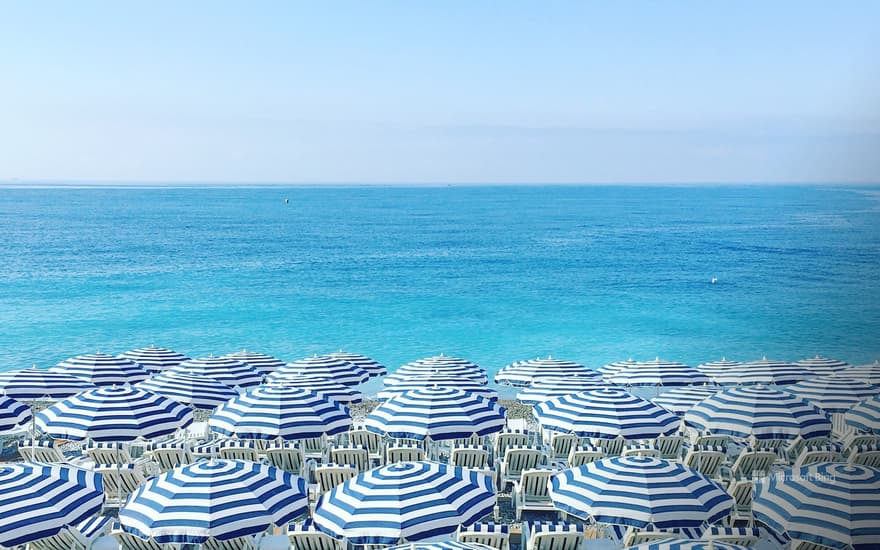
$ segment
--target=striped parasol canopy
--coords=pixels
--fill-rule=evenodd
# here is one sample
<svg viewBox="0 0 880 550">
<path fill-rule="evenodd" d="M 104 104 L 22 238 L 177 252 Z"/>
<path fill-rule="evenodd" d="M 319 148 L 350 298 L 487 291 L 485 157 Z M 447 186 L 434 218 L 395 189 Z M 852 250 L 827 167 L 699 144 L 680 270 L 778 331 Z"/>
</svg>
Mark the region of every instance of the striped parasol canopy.
<svg viewBox="0 0 880 550">
<path fill-rule="evenodd" d="M 176 366 L 182 362 L 191 359 L 185 355 L 170 349 L 150 345 L 149 347 L 140 348 L 122 353 L 118 356 L 128 359 L 137 363 L 150 373 L 160 372 Z"/>
<path fill-rule="evenodd" d="M 351 544 L 393 544 L 423 540 L 453 533 L 459 525 L 468 526 L 494 511 L 496 497 L 491 477 L 475 471 L 433 462 L 399 462 L 361 473 L 324 493 L 318 501 L 313 517 L 314 521 L 322 530 L 347 539 Z"/>
<path fill-rule="evenodd" d="M 714 395 L 720 388 L 708 386 L 692 386 L 690 387 L 677 387 L 669 390 L 652 399 L 654 403 L 679 416 L 683 416 L 686 412 L 708 397 Z"/>
<path fill-rule="evenodd" d="M 78 441 L 86 439 L 97 441 L 129 441 L 140 438 L 151 439 L 172 433 L 178 429 L 189 425 L 193 420 L 193 410 L 167 397 L 130 387 L 113 386 L 90 390 L 58 402 L 36 414 L 36 426 L 44 433 L 55 439 Z"/>
<path fill-rule="evenodd" d="M 550 377 L 537 379 L 529 386 L 522 389 L 516 396 L 517 400 L 528 405 L 534 405 L 552 398 L 586 391 L 610 388 L 609 384 L 599 377 L 593 376 L 585 377 L 577 376 L 569 377 Z"/>
<path fill-rule="evenodd" d="M 861 431 L 880 434 L 880 396 L 876 395 L 859 403 L 845 413 L 844 418 L 846 424 L 856 429 Z"/>
<path fill-rule="evenodd" d="M 875 361 L 874 363 L 850 367 L 838 372 L 838 375 L 850 378 L 854 378 L 870 384 L 880 386 L 880 362 Z"/>
<path fill-rule="evenodd" d="M 23 462 L 19 463 L 0 463 L 0 547 L 12 548 L 58 534 L 65 527 L 78 523 L 100 512 L 104 502 L 104 490 L 101 475 L 92 471 L 65 465 Z"/>
<path fill-rule="evenodd" d="M 32 368 L 0 373 L 0 393 L 19 401 L 53 400 L 62 399 L 97 387 L 92 383 L 68 374 L 52 372 L 32 366 Z"/>
<path fill-rule="evenodd" d="M 452 376 L 471 379 L 481 384 L 487 384 L 488 380 L 485 370 L 474 363 L 465 359 L 445 355 L 441 353 L 440 355 L 416 360 L 399 367 L 395 373 L 385 377 L 383 381 L 385 386 L 392 385 L 398 383 L 408 376 L 431 375 L 437 375 Z"/>
<path fill-rule="evenodd" d="M 271 373 L 284 366 L 285 362 L 273 356 L 254 352 L 244 349 L 243 351 L 227 354 L 222 357 L 240 361 L 249 366 L 261 374 L 266 375 Z"/>
<path fill-rule="evenodd" d="M 384 400 L 408 391 L 429 388 L 453 388 L 475 394 L 487 399 L 494 400 L 498 399 L 497 391 L 474 380 L 455 376 L 437 375 L 419 375 L 400 378 L 398 383 L 388 386 L 376 396 L 380 399 Z"/>
<path fill-rule="evenodd" d="M 684 419 L 686 424 L 702 433 L 721 435 L 728 435 L 739 438 L 774 439 L 794 439 L 800 436 L 805 439 L 830 435 L 832 425 L 827 415 L 814 405 L 790 393 L 759 385 L 724 389 L 705 399 L 685 414 Z"/>
<path fill-rule="evenodd" d="M 785 387 L 786 391 L 806 400 L 828 413 L 842 413 L 847 411 L 864 399 L 880 394 L 880 387 L 871 385 L 856 379 L 833 375 L 814 378 Z"/>
<path fill-rule="evenodd" d="M 815 377 L 831 375 L 846 369 L 851 365 L 841 360 L 830 359 L 817 355 L 812 358 L 808 358 L 796 361 L 792 364 L 806 369 L 810 371 Z"/>
<path fill-rule="evenodd" d="M 785 532 L 791 538 L 840 549 L 867 550 L 880 549 L 880 470 L 855 464 L 826 462 L 794 470 L 786 470 L 758 481 L 754 491 L 753 510 L 756 518 L 780 533 Z"/>
<path fill-rule="evenodd" d="M 614 362 L 601 366 L 595 370 L 602 376 L 606 378 L 614 374 L 623 368 L 633 365 L 637 363 L 633 358 L 629 358 L 629 359 L 621 361 Z"/>
<path fill-rule="evenodd" d="M 329 398 L 336 402 L 348 405 L 361 403 L 363 399 L 363 393 L 355 388 L 338 383 L 328 378 L 301 376 L 292 376 L 288 377 L 280 376 L 270 380 L 269 384 L 305 389 Z"/>
<path fill-rule="evenodd" d="M 721 360 L 720 360 L 703 363 L 697 366 L 696 369 L 712 379 L 714 381 L 717 376 L 727 374 L 733 369 L 737 368 L 743 363 L 733 360 L 728 360 L 723 356 Z"/>
<path fill-rule="evenodd" d="M 739 545 L 714 541 L 688 539 L 684 538 L 668 538 L 655 541 L 651 541 L 636 545 L 627 547 L 627 550 L 748 550 L 748 547 Z"/>
<path fill-rule="evenodd" d="M 755 384 L 768 385 L 780 385 L 796 383 L 814 377 L 811 371 L 788 362 L 771 360 L 764 357 L 758 361 L 743 363 L 736 368 L 724 373 L 716 375 L 713 379 L 719 385 L 751 385 Z"/>
<path fill-rule="evenodd" d="M 361 368 L 366 371 L 370 377 L 385 376 L 387 373 L 387 368 L 377 361 L 367 356 L 360 354 L 352 353 L 341 350 L 340 351 L 328 354 L 329 356 L 349 362 Z"/>
<path fill-rule="evenodd" d="M 650 526 L 661 529 L 682 528 L 695 528 L 722 520 L 733 511 L 734 500 L 720 485 L 696 471 L 676 462 L 650 457 L 627 456 L 607 458 L 561 472 L 550 478 L 549 493 L 554 506 L 566 513 L 584 519 L 591 519 L 599 523 L 622 525 L 643 528 Z"/>
<path fill-rule="evenodd" d="M 495 402 L 470 393 L 452 388 L 426 388 L 406 392 L 395 396 L 382 403 L 365 418 L 365 426 L 367 430 L 392 437 L 422 440 L 429 438 L 434 441 L 465 438 L 475 434 L 481 436 L 501 431 L 505 424 L 505 409 Z"/>
<path fill-rule="evenodd" d="M 92 383 L 97 386 L 105 386 L 133 384 L 149 378 L 149 374 L 142 366 L 127 358 L 96 353 L 76 356 L 61 362 L 49 370 L 53 372 L 59 372 L 72 375 Z"/>
<path fill-rule="evenodd" d="M 232 460 L 209 460 L 178 467 L 150 480 L 133 493 L 118 513 L 122 530 L 144 539 L 153 538 L 158 544 L 203 544 L 210 539 L 222 541 L 261 533 L 274 526 L 284 526 L 295 519 L 308 513 L 308 498 L 305 480 L 280 469 L 260 463 Z"/>
<path fill-rule="evenodd" d="M 225 357 L 216 357 L 212 356 L 187 360 L 167 371 L 175 374 L 198 375 L 207 377 L 233 388 L 245 388 L 260 385 L 264 376 L 253 368 L 238 360 Z"/>
<path fill-rule="evenodd" d="M 680 420 L 676 416 L 655 404 L 623 390 L 610 389 L 594 390 L 549 399 L 534 406 L 532 414 L 543 429 L 566 433 L 573 433 L 579 436 L 606 439 L 613 439 L 619 436 L 628 439 L 650 439 L 673 433 L 679 428 Z"/>
<path fill-rule="evenodd" d="M 185 374 L 169 370 L 154 375 L 149 379 L 134 385 L 139 389 L 167 397 L 179 402 L 196 408 L 207 409 L 213 409 L 239 394 L 234 389 L 212 378 L 196 374 Z"/>
<path fill-rule="evenodd" d="M 326 378 L 347 386 L 356 386 L 367 381 L 369 377 L 367 371 L 350 362 L 327 355 L 314 355 L 314 356 L 297 360 L 289 363 L 274 372 L 267 378 L 270 382 L 278 379 L 303 376 Z"/>
<path fill-rule="evenodd" d="M 697 370 L 681 363 L 662 360 L 659 357 L 651 361 L 640 361 L 623 366 L 615 372 L 604 376 L 606 380 L 614 384 L 624 386 L 661 386 L 668 387 L 679 386 L 702 385 L 710 382 L 709 377 Z"/>
<path fill-rule="evenodd" d="M 518 387 L 527 387 L 544 378 L 554 378 L 574 376 L 594 378 L 595 383 L 601 382 L 601 376 L 595 371 L 579 363 L 557 359 L 550 356 L 544 359 L 540 358 L 515 362 L 501 368 L 494 378 L 494 383 Z"/>
<path fill-rule="evenodd" d="M 228 436 L 236 436 L 243 439 L 271 440 L 280 438 L 286 440 L 316 438 L 325 435 L 333 435 L 347 431 L 351 425 L 351 418 L 346 407 L 327 397 L 306 389 L 276 385 L 267 385 L 248 389 L 242 394 L 219 406 L 207 422 L 213 432 Z"/>
<path fill-rule="evenodd" d="M 30 421 L 32 417 L 30 407 L 26 405 L 8 397 L 0 395 L 0 432 L 9 430 L 23 423 Z"/>
</svg>

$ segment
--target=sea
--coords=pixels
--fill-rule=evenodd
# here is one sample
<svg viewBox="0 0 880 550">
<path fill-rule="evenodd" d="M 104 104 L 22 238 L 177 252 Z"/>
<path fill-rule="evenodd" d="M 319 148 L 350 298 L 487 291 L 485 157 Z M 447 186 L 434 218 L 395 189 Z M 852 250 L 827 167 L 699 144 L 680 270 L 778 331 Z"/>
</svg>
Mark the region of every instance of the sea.
<svg viewBox="0 0 880 550">
<path fill-rule="evenodd" d="M 117 353 L 155 343 L 197 357 L 249 349 L 289 360 L 343 349 L 368 355 L 394 369 L 409 361 L 442 353 L 472 360 L 493 373 L 510 362 L 550 355 L 596 367 L 616 360 L 663 358 L 693 365 L 722 358 L 795 360 L 820 354 L 858 364 L 880 359 L 880 187 L 745 185 L 703 186 L 176 186 L 9 186 L 0 188 L 0 370 L 50 366 L 70 356 L 92 352 Z"/>
</svg>

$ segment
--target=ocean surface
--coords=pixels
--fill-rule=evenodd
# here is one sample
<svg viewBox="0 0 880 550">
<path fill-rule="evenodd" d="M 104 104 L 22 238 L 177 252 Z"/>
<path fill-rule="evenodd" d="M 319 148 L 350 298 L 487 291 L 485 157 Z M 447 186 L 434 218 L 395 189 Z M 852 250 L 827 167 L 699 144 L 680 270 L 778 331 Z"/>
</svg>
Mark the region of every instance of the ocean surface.
<svg viewBox="0 0 880 550">
<path fill-rule="evenodd" d="M 663 358 L 693 364 L 716 359 L 796 359 L 821 354 L 858 364 L 880 359 L 880 188 L 780 186 L 494 187 L 0 188 L 0 370 L 51 365 L 72 355 L 93 352 L 116 353 L 154 343 L 198 357 L 247 349 L 291 359 L 342 349 L 364 353 L 394 368 L 408 361 L 441 353 L 469 358 L 493 372 L 512 361 L 551 354 L 595 367 L 614 360 Z"/>
</svg>

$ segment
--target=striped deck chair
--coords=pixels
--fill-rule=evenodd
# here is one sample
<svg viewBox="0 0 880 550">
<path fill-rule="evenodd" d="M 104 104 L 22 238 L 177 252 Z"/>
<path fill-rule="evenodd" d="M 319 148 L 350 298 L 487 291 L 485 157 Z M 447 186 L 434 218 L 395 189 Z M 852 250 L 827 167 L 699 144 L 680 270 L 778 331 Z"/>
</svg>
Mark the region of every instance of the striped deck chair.
<svg viewBox="0 0 880 550">
<path fill-rule="evenodd" d="M 486 437 L 475 434 L 473 434 L 469 437 L 465 438 L 461 438 L 452 440 L 452 446 L 478 445 L 482 446 L 486 444 Z"/>
<path fill-rule="evenodd" d="M 316 465 L 314 469 L 314 473 L 317 486 L 315 496 L 316 498 L 328 490 L 358 475 L 358 469 L 354 465 L 336 464 L 331 463 Z"/>
<path fill-rule="evenodd" d="M 682 528 L 660 529 L 650 524 L 642 528 L 619 525 L 609 525 L 612 536 L 622 543 L 625 547 L 672 538 L 698 539 L 703 533 L 702 528 Z"/>
<path fill-rule="evenodd" d="M 521 521 L 523 512 L 527 510 L 543 512 L 557 512 L 558 517 L 558 509 L 554 507 L 549 494 L 549 478 L 559 471 L 549 468 L 532 468 L 521 471 L 519 480 L 514 483 L 514 488 L 512 492 L 512 505 L 515 511 L 516 521 Z"/>
<path fill-rule="evenodd" d="M 761 533 L 757 528 L 747 527 L 733 527 L 711 526 L 702 535 L 702 540 L 732 544 L 750 547 L 756 543 L 761 537 Z"/>
<path fill-rule="evenodd" d="M 880 435 L 860 433 L 854 433 L 843 440 L 844 450 L 844 456 L 848 457 L 855 448 L 873 445 L 880 445 Z"/>
<path fill-rule="evenodd" d="M 256 550 L 257 546 L 257 538 L 251 535 L 224 540 L 218 540 L 212 537 L 207 539 L 205 543 L 201 546 L 203 550 Z"/>
<path fill-rule="evenodd" d="M 831 442 L 830 438 L 823 436 L 805 439 L 799 435 L 798 437 L 791 441 L 785 450 L 785 454 L 788 460 L 792 462 L 796 460 L 806 447 L 811 446 L 815 447 L 830 444 Z"/>
<path fill-rule="evenodd" d="M 697 436 L 693 442 L 693 446 L 698 446 L 721 447 L 726 449 L 730 445 L 731 437 L 727 435 L 707 434 Z"/>
<path fill-rule="evenodd" d="M 379 434 L 371 432 L 365 429 L 353 429 L 348 432 L 348 444 L 352 446 L 362 446 L 368 450 L 370 461 L 379 465 L 384 464 L 384 446 L 382 437 Z"/>
<path fill-rule="evenodd" d="M 191 452 L 195 460 L 204 458 L 205 459 L 215 458 L 219 457 L 221 443 L 229 440 L 229 438 L 219 438 L 192 445 Z"/>
<path fill-rule="evenodd" d="M 527 431 L 521 430 L 519 431 L 505 431 L 498 433 L 495 437 L 493 444 L 493 457 L 495 461 L 502 459 L 508 447 L 513 446 L 524 446 L 528 445 L 530 439 L 530 435 Z"/>
<path fill-rule="evenodd" d="M 88 455 L 91 460 L 97 464 L 113 464 L 117 463 L 121 464 L 134 462 L 130 452 L 128 444 L 119 442 L 101 442 L 89 441 L 84 448 L 84 453 Z"/>
<path fill-rule="evenodd" d="M 345 539 L 333 537 L 317 528 L 311 519 L 307 519 L 303 523 L 297 524 L 289 524 L 287 528 L 287 533 L 290 543 L 291 550 L 346 550 L 347 543 Z"/>
<path fill-rule="evenodd" d="M 573 468 L 580 466 L 599 460 L 605 457 L 604 452 L 597 447 L 589 446 L 579 446 L 572 449 L 568 458 L 568 467 Z"/>
<path fill-rule="evenodd" d="M 503 459 L 499 461 L 496 466 L 498 473 L 498 487 L 500 491 L 505 490 L 508 485 L 516 483 L 524 470 L 536 468 L 547 464 L 547 456 L 540 447 L 530 446 L 511 446 L 506 449 Z"/>
<path fill-rule="evenodd" d="M 332 463 L 352 465 L 356 468 L 359 473 L 370 469 L 370 463 L 369 452 L 366 447 L 360 446 L 348 446 L 346 447 L 335 447 L 330 450 L 330 459 Z"/>
<path fill-rule="evenodd" d="M 555 433 L 550 436 L 548 453 L 550 461 L 556 464 L 563 465 L 567 465 L 569 456 L 572 448 L 578 446 L 580 439 L 577 435 L 571 434 Z"/>
<path fill-rule="evenodd" d="M 829 546 L 821 545 L 813 542 L 794 539 L 791 541 L 790 548 L 792 550 L 837 550 L 836 548 Z"/>
<path fill-rule="evenodd" d="M 241 460 L 255 462 L 259 462 L 259 455 L 254 440 L 241 440 L 229 439 L 220 443 L 219 450 L 219 454 L 220 458 L 228 460 Z"/>
<path fill-rule="evenodd" d="M 174 439 L 151 444 L 146 452 L 146 456 L 150 458 L 157 464 L 160 471 L 165 472 L 173 469 L 179 466 L 192 463 L 194 458 L 186 441 L 182 439 Z"/>
<path fill-rule="evenodd" d="M 510 550 L 510 532 L 508 524 L 490 523 L 484 523 L 480 522 L 469 526 L 459 526 L 456 532 L 456 541 L 463 543 L 473 543 L 482 544 L 498 550 Z"/>
<path fill-rule="evenodd" d="M 751 438 L 748 446 L 757 451 L 766 451 L 775 453 L 779 459 L 785 457 L 785 449 L 790 445 L 791 441 L 790 439 L 777 439 L 773 438 L 767 439 L 759 439 Z"/>
<path fill-rule="evenodd" d="M 467 444 L 465 445 L 453 445 L 450 454 L 449 463 L 454 466 L 469 468 L 490 468 L 490 452 L 487 447 L 480 445 Z"/>
<path fill-rule="evenodd" d="M 654 445 L 659 451 L 660 458 L 668 460 L 677 460 L 681 458 L 683 449 L 685 442 L 685 437 L 680 435 L 671 435 L 669 436 L 659 436 L 654 441 Z"/>
<path fill-rule="evenodd" d="M 417 461 L 425 460 L 425 452 L 423 447 L 411 444 L 405 445 L 398 444 L 396 445 L 391 445 L 386 448 L 386 463 L 390 464 L 398 462 Z"/>
<path fill-rule="evenodd" d="M 734 509 L 728 520 L 732 526 L 740 522 L 745 522 L 750 528 L 754 523 L 754 518 L 752 512 L 752 500 L 754 492 L 754 481 L 750 479 L 732 479 L 727 487 L 727 491 L 734 500 Z"/>
<path fill-rule="evenodd" d="M 797 469 L 803 467 L 823 462 L 834 462 L 842 460 L 842 446 L 832 443 L 814 446 L 812 445 L 805 447 L 796 459 L 793 465 L 793 469 Z"/>
<path fill-rule="evenodd" d="M 109 533 L 115 520 L 110 516 L 95 516 L 72 526 L 65 527 L 58 534 L 29 543 L 28 550 L 88 550 L 96 539 Z"/>
<path fill-rule="evenodd" d="M 22 458 L 29 461 L 49 463 L 64 463 L 69 460 L 56 445 L 53 440 L 41 440 L 25 439 L 18 442 L 18 451 Z"/>
<path fill-rule="evenodd" d="M 722 468 L 722 477 L 727 480 L 737 479 L 737 480 L 758 478 L 768 476 L 778 456 L 775 452 L 768 450 L 759 450 L 746 448 L 742 451 L 729 469 Z"/>
<path fill-rule="evenodd" d="M 307 460 L 312 460 L 318 463 L 322 463 L 327 461 L 327 450 L 329 446 L 327 435 L 323 435 L 316 438 L 308 438 L 300 440 L 299 444 L 304 454 L 304 458 Z"/>
<path fill-rule="evenodd" d="M 148 479 L 143 469 L 138 463 L 128 463 L 126 464 L 95 464 L 94 471 L 102 474 L 105 497 L 104 509 L 117 509 L 125 503 L 126 498 Z"/>
<path fill-rule="evenodd" d="M 137 536 L 122 530 L 118 521 L 115 521 L 112 529 L 111 534 L 120 546 L 120 550 L 163 550 L 161 545 L 157 543 L 154 539 L 143 539 Z"/>
<path fill-rule="evenodd" d="M 621 437 L 611 438 L 612 439 L 604 438 L 590 438 L 590 444 L 595 447 L 596 447 L 603 451 L 605 457 L 613 457 L 618 456 L 621 454 L 625 444 L 625 440 Z"/>
<path fill-rule="evenodd" d="M 875 444 L 858 447 L 852 450 L 848 459 L 851 464 L 866 466 L 874 468 L 880 468 L 880 445 Z"/>
<path fill-rule="evenodd" d="M 655 457 L 653 458 L 660 458 L 660 450 L 650 444 L 628 444 L 624 446 L 620 456 Z"/>
<path fill-rule="evenodd" d="M 712 478 L 720 478 L 721 468 L 726 458 L 726 449 L 722 447 L 718 447 L 695 445 L 688 452 L 684 460 L 684 465 L 701 473 L 707 477 Z"/>
<path fill-rule="evenodd" d="M 265 452 L 266 460 L 270 465 L 298 476 L 309 478 L 310 468 L 311 463 L 306 461 L 304 454 L 298 444 L 290 442 L 273 442 L 268 445 Z"/>
<path fill-rule="evenodd" d="M 545 522 L 528 522 L 523 524 L 522 529 L 523 550 L 582 550 L 585 546 L 585 526 L 576 524 Z"/>
</svg>

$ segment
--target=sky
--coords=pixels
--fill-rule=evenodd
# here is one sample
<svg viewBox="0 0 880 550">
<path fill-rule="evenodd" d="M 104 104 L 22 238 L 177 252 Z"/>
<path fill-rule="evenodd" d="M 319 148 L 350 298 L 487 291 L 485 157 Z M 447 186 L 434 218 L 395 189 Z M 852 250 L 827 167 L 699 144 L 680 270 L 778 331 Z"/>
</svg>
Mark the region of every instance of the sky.
<svg viewBox="0 0 880 550">
<path fill-rule="evenodd" d="M 781 182 L 880 183 L 880 2 L 856 0 L 838 3 L 781 0 L 628 2 L 481 0 L 307 2 L 141 1 L 0 1 L 0 181 L 284 183 L 646 183 Z"/>
</svg>

